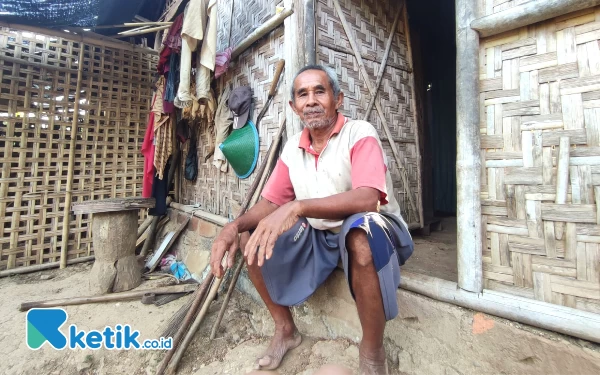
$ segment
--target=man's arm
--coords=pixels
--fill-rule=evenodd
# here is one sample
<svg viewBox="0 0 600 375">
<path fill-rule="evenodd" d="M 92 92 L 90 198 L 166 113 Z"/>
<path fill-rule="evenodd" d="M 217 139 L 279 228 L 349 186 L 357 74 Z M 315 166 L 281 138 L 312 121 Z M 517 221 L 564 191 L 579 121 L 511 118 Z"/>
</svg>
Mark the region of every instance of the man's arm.
<svg viewBox="0 0 600 375">
<path fill-rule="evenodd" d="M 237 233 L 242 233 L 250 230 L 256 228 L 256 227 L 260 221 L 276 210 L 279 206 L 273 203 L 268 200 L 263 198 L 252 207 L 244 214 L 232 222 L 227 225 L 234 227 Z"/>
<path fill-rule="evenodd" d="M 380 193 L 377 189 L 366 187 L 362 187 L 323 198 L 299 200 L 294 202 L 296 206 L 295 211 L 298 216 L 311 218 L 335 220 L 342 220 L 351 215 L 362 212 L 377 212 Z"/>
</svg>

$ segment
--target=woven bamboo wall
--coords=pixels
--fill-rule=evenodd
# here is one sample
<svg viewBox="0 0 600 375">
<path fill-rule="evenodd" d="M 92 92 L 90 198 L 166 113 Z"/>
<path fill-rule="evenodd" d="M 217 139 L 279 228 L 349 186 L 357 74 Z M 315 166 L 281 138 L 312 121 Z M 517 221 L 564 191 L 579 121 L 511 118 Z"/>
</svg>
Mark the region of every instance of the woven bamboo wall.
<svg viewBox="0 0 600 375">
<path fill-rule="evenodd" d="M 199 170 L 195 183 L 183 180 L 181 198 L 184 204 L 199 204 L 204 210 L 227 217 L 235 214 L 256 174 L 254 172 L 249 178 L 242 180 L 238 179 L 232 169 L 228 168 L 228 173 L 220 173 L 212 163 L 212 158 L 205 162 L 205 157 L 215 146 L 214 130 L 208 124 L 200 124 L 198 148 Z M 220 90 L 222 85 L 227 84 L 233 88 L 245 85 L 251 86 L 253 93 L 253 108 L 250 116 L 254 122 L 267 99 L 267 94 L 274 75 L 275 66 L 279 60 L 284 58 L 284 28 L 281 26 L 247 50 L 230 66 L 230 70 L 220 79 L 216 87 Z M 232 45 L 235 45 L 249 33 L 253 25 L 261 24 L 275 13 L 275 1 L 254 2 L 250 9 L 240 7 L 239 2 L 235 0 L 231 36 Z M 283 74 L 280 80 L 278 93 L 273 99 L 258 128 L 260 139 L 260 154 L 257 166 L 261 164 L 283 117 L 288 95 L 284 92 L 285 82 Z M 229 45 L 228 29 L 231 21 L 224 21 L 219 26 L 218 39 L 219 51 Z M 231 19 L 231 0 L 219 4 L 220 19 Z M 187 144 L 183 156 L 187 155 Z"/>
<path fill-rule="evenodd" d="M 479 0 L 479 9 L 483 9 L 482 10 L 483 15 L 487 15 L 500 12 L 516 6 L 529 2 L 534 0 Z"/>
<path fill-rule="evenodd" d="M 481 87 L 481 111 L 482 205 L 484 236 L 484 276 L 486 287 L 562 305 L 600 313 L 600 212 L 597 208 L 600 195 L 600 7 L 564 16 L 481 41 L 480 63 Z M 562 178 L 569 183 L 565 202 L 561 205 L 557 181 Z M 568 137 L 570 156 L 559 157 L 559 144 L 561 137 Z M 562 159 L 568 166 L 559 177 L 556 166 Z"/>
<path fill-rule="evenodd" d="M 143 158 L 139 151 L 144 136 L 151 95 L 152 70 L 156 63 L 156 55 L 88 45 L 60 38 L 0 28 L 0 158 L 3 162 L 0 180 L 0 269 L 12 268 L 55 261 L 59 259 L 62 236 L 63 218 L 70 208 L 64 206 L 67 182 L 70 141 L 79 64 L 84 63 L 80 94 L 75 159 L 73 170 L 73 203 L 93 199 L 140 196 L 143 167 Z M 68 247 L 68 259 L 91 254 L 90 216 L 71 216 Z M 85 58 L 80 63 L 78 55 L 83 45 Z"/>
<path fill-rule="evenodd" d="M 405 32 L 404 21 L 401 17 L 393 42 L 388 62 L 379 91 L 379 101 L 404 163 L 410 184 L 409 188 L 414 197 L 417 207 L 421 207 L 421 197 L 419 191 L 419 155 L 417 147 L 417 125 L 415 121 L 415 111 L 411 104 L 414 81 L 411 66 L 412 62 L 408 61 L 408 48 Z M 336 68 L 345 97 L 341 112 L 353 119 L 362 119 L 371 96 L 360 73 L 356 59 L 352 53 L 350 44 L 331 0 L 318 0 L 317 5 L 317 62 Z M 392 1 L 358 0 L 341 0 L 340 4 L 344 11 L 347 20 L 351 24 L 370 79 L 374 86 L 385 50 L 385 46 L 399 3 Z M 401 207 L 403 216 L 409 224 L 419 222 L 419 214 L 410 210 L 407 193 L 401 178 L 399 170 L 385 136 L 377 111 L 373 108 L 369 120 L 378 130 L 389 162 L 397 199 Z"/>
</svg>

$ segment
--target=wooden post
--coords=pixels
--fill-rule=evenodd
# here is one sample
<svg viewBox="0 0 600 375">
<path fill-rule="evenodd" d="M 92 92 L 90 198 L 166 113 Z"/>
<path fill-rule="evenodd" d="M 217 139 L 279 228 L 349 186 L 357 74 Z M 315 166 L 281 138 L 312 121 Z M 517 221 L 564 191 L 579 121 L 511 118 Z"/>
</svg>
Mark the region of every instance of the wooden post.
<svg viewBox="0 0 600 375">
<path fill-rule="evenodd" d="M 285 99 L 286 133 L 288 140 L 293 135 L 301 131 L 302 127 L 300 120 L 294 113 L 291 108 L 287 105 L 287 101 L 291 100 L 290 93 L 293 83 L 293 79 L 295 75 L 300 69 L 306 65 L 305 56 L 305 47 L 306 38 L 301 37 L 304 33 L 304 0 L 284 0 L 285 8 L 294 10 L 294 14 L 287 18 L 284 23 L 284 54 L 286 63 L 285 76 Z"/>
<path fill-rule="evenodd" d="M 73 118 L 71 126 L 69 149 L 68 169 L 64 211 L 61 249 L 60 264 L 61 269 L 67 266 L 68 243 L 70 227 L 72 195 L 74 166 L 75 148 L 77 133 L 79 114 L 79 104 L 83 69 L 84 63 L 84 53 L 85 45 L 81 43 L 78 58 L 78 64 L 76 90 L 74 97 Z"/>
<path fill-rule="evenodd" d="M 315 12 L 315 0 L 304 0 L 303 24 L 304 44 L 304 61 L 305 65 L 311 65 L 316 64 L 316 35 Z"/>
<path fill-rule="evenodd" d="M 506 31 L 512 30 L 576 11 L 600 5 L 600 0 L 538 0 L 536 1 L 531 1 L 521 5 L 515 6 L 503 11 L 475 19 L 470 24 L 472 28 L 478 31 L 481 37 L 486 37 L 499 34 Z"/>
<path fill-rule="evenodd" d="M 456 76 L 457 86 L 456 90 L 457 120 L 457 159 L 456 163 L 457 183 L 457 228 L 458 286 L 468 291 L 478 293 L 482 291 L 482 248 L 480 186 L 481 174 L 480 146 L 479 69 L 479 37 L 476 31 L 470 29 L 470 23 L 477 17 L 478 0 L 456 0 L 456 43 L 457 47 Z"/>
</svg>

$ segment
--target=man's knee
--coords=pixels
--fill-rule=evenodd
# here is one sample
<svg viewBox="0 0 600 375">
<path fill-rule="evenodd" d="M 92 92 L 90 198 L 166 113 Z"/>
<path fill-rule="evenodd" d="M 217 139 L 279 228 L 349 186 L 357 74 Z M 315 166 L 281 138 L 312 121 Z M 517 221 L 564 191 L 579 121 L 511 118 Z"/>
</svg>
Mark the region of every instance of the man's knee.
<svg viewBox="0 0 600 375">
<path fill-rule="evenodd" d="M 346 248 L 350 255 L 350 261 L 364 267 L 373 264 L 373 259 L 371 249 L 367 237 L 366 233 L 363 229 L 357 228 L 352 228 L 348 233 L 346 237 Z"/>
</svg>

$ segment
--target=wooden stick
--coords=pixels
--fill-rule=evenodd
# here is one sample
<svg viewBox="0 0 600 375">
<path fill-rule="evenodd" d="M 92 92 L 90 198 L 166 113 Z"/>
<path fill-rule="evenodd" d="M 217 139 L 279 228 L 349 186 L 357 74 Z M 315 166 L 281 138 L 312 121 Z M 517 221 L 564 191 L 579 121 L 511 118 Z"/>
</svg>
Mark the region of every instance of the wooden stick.
<svg viewBox="0 0 600 375">
<path fill-rule="evenodd" d="M 403 1 L 400 6 L 396 15 L 393 22 L 389 37 L 386 43 L 385 51 L 382 60 L 374 88 L 377 94 L 371 96 L 371 98 L 366 110 L 365 115 L 363 119 L 367 121 L 369 117 L 378 94 L 378 92 L 387 64 L 389 53 L 391 49 L 393 38 L 396 32 L 398 22 L 401 15 L 403 11 L 405 2 Z M 407 44 L 410 45 L 410 41 L 407 41 Z"/>
<path fill-rule="evenodd" d="M 284 22 L 284 20 L 294 12 L 292 9 L 284 9 L 281 13 L 276 14 L 260 26 L 243 40 L 236 46 L 232 53 L 232 60 L 236 58 L 243 52 L 259 39 L 266 35 L 275 29 Z"/>
<path fill-rule="evenodd" d="M 140 35 L 153 32 L 170 28 L 170 24 L 165 26 L 161 26 L 150 28 L 144 29 L 139 31 L 129 32 L 123 32 L 119 33 L 116 37 L 118 38 L 131 36 Z"/>
<path fill-rule="evenodd" d="M 186 284 L 188 285 L 177 285 L 151 289 L 132 291 L 96 296 L 76 297 L 43 301 L 25 302 L 19 306 L 19 311 L 26 311 L 32 308 L 42 308 L 62 306 L 78 305 L 91 303 L 110 302 L 138 298 L 147 293 L 161 294 L 182 293 L 192 292 L 196 289 L 195 285 Z"/>
<path fill-rule="evenodd" d="M 411 88 L 411 99 L 410 104 L 412 113 L 414 114 L 415 126 L 416 159 L 417 173 L 417 199 L 421 201 L 418 205 L 419 210 L 418 215 L 419 224 L 422 229 L 425 225 L 424 220 L 423 193 L 422 188 L 422 174 L 421 170 L 422 166 L 421 151 L 421 145 L 419 139 L 419 131 L 423 125 L 419 123 L 419 114 L 417 110 L 416 94 L 415 91 L 416 81 L 415 74 L 413 74 L 409 80 Z M 407 7 L 406 6 L 406 2 L 404 2 L 403 16 L 404 24 L 405 36 L 407 43 L 407 58 L 411 66 L 414 66 L 411 38 Z"/>
<path fill-rule="evenodd" d="M 139 227 L 137 233 L 137 237 L 139 238 L 146 230 L 150 225 L 152 221 L 153 217 L 152 216 L 148 216 L 145 220 Z"/>
<path fill-rule="evenodd" d="M 167 374 L 175 374 L 179 363 L 182 357 L 207 313 L 211 303 L 214 299 L 221 284 L 224 278 L 218 278 L 214 280 L 209 293 L 198 315 L 194 321 L 178 349 L 174 355 L 173 354 L 173 359 L 167 371 Z"/>
<path fill-rule="evenodd" d="M 193 302 L 185 316 L 185 317 L 182 323 L 173 339 L 173 346 L 166 354 L 159 366 L 156 372 L 156 375 L 162 375 L 167 367 L 171 359 L 177 350 L 182 339 L 188 330 L 189 327 L 208 289 L 214 279 L 214 277 L 211 272 L 194 294 Z"/>
<path fill-rule="evenodd" d="M 406 170 L 403 163 L 386 120 L 380 104 L 375 100 L 375 105 L 380 117 L 384 131 L 389 141 L 392 152 L 400 170 L 400 174 L 404 184 L 409 200 L 413 212 L 418 212 L 411 192 Z M 339 16 L 343 27 L 348 38 L 361 72 L 364 78 L 365 83 L 371 95 L 375 96 L 376 92 L 371 83 L 353 34 L 351 29 L 346 19 L 338 0 L 333 0 L 334 5 Z"/>
<path fill-rule="evenodd" d="M 146 22 L 128 23 L 124 23 L 124 26 L 130 27 L 133 26 L 160 26 L 170 25 L 174 22 L 160 22 L 156 21 L 158 22 Z"/>
<path fill-rule="evenodd" d="M 75 161 L 75 147 L 77 134 L 79 114 L 79 107 L 81 87 L 83 67 L 84 65 L 84 55 L 85 45 L 81 43 L 79 47 L 77 78 L 76 90 L 74 98 L 73 117 L 71 125 L 70 142 L 69 147 L 68 170 L 64 210 L 61 251 L 60 260 L 60 269 L 65 268 L 67 264 L 68 242 L 69 239 L 70 225 L 73 182 L 73 178 Z"/>
<path fill-rule="evenodd" d="M 260 197 L 260 193 L 266 182 L 266 178 L 267 176 L 273 168 L 273 163 L 277 154 L 277 150 L 281 142 L 282 136 L 285 129 L 285 119 L 281 125 L 275 138 L 269 149 L 268 156 L 263 165 L 265 168 L 262 172 L 259 183 L 252 201 L 252 205 L 256 204 Z M 244 263 L 243 256 L 241 260 L 237 265 L 225 298 L 222 304 L 217 318 L 211 330 L 210 339 L 214 339 L 219 326 L 223 318 L 227 306 L 245 262 Z M 259 179 L 258 175 L 255 179 Z"/>
<path fill-rule="evenodd" d="M 60 262 L 50 262 L 52 263 L 47 263 L 11 269 L 0 271 L 0 278 L 3 277 L 40 271 L 48 269 L 56 268 L 60 268 Z M 67 260 L 67 265 L 69 265 L 91 261 L 95 260 L 95 256 L 91 255 L 93 256 L 88 256 L 72 259 Z"/>
<path fill-rule="evenodd" d="M 149 28 L 149 26 L 143 26 L 135 28 L 120 32 L 117 34 L 124 34 L 137 31 L 143 30 Z"/>
</svg>

